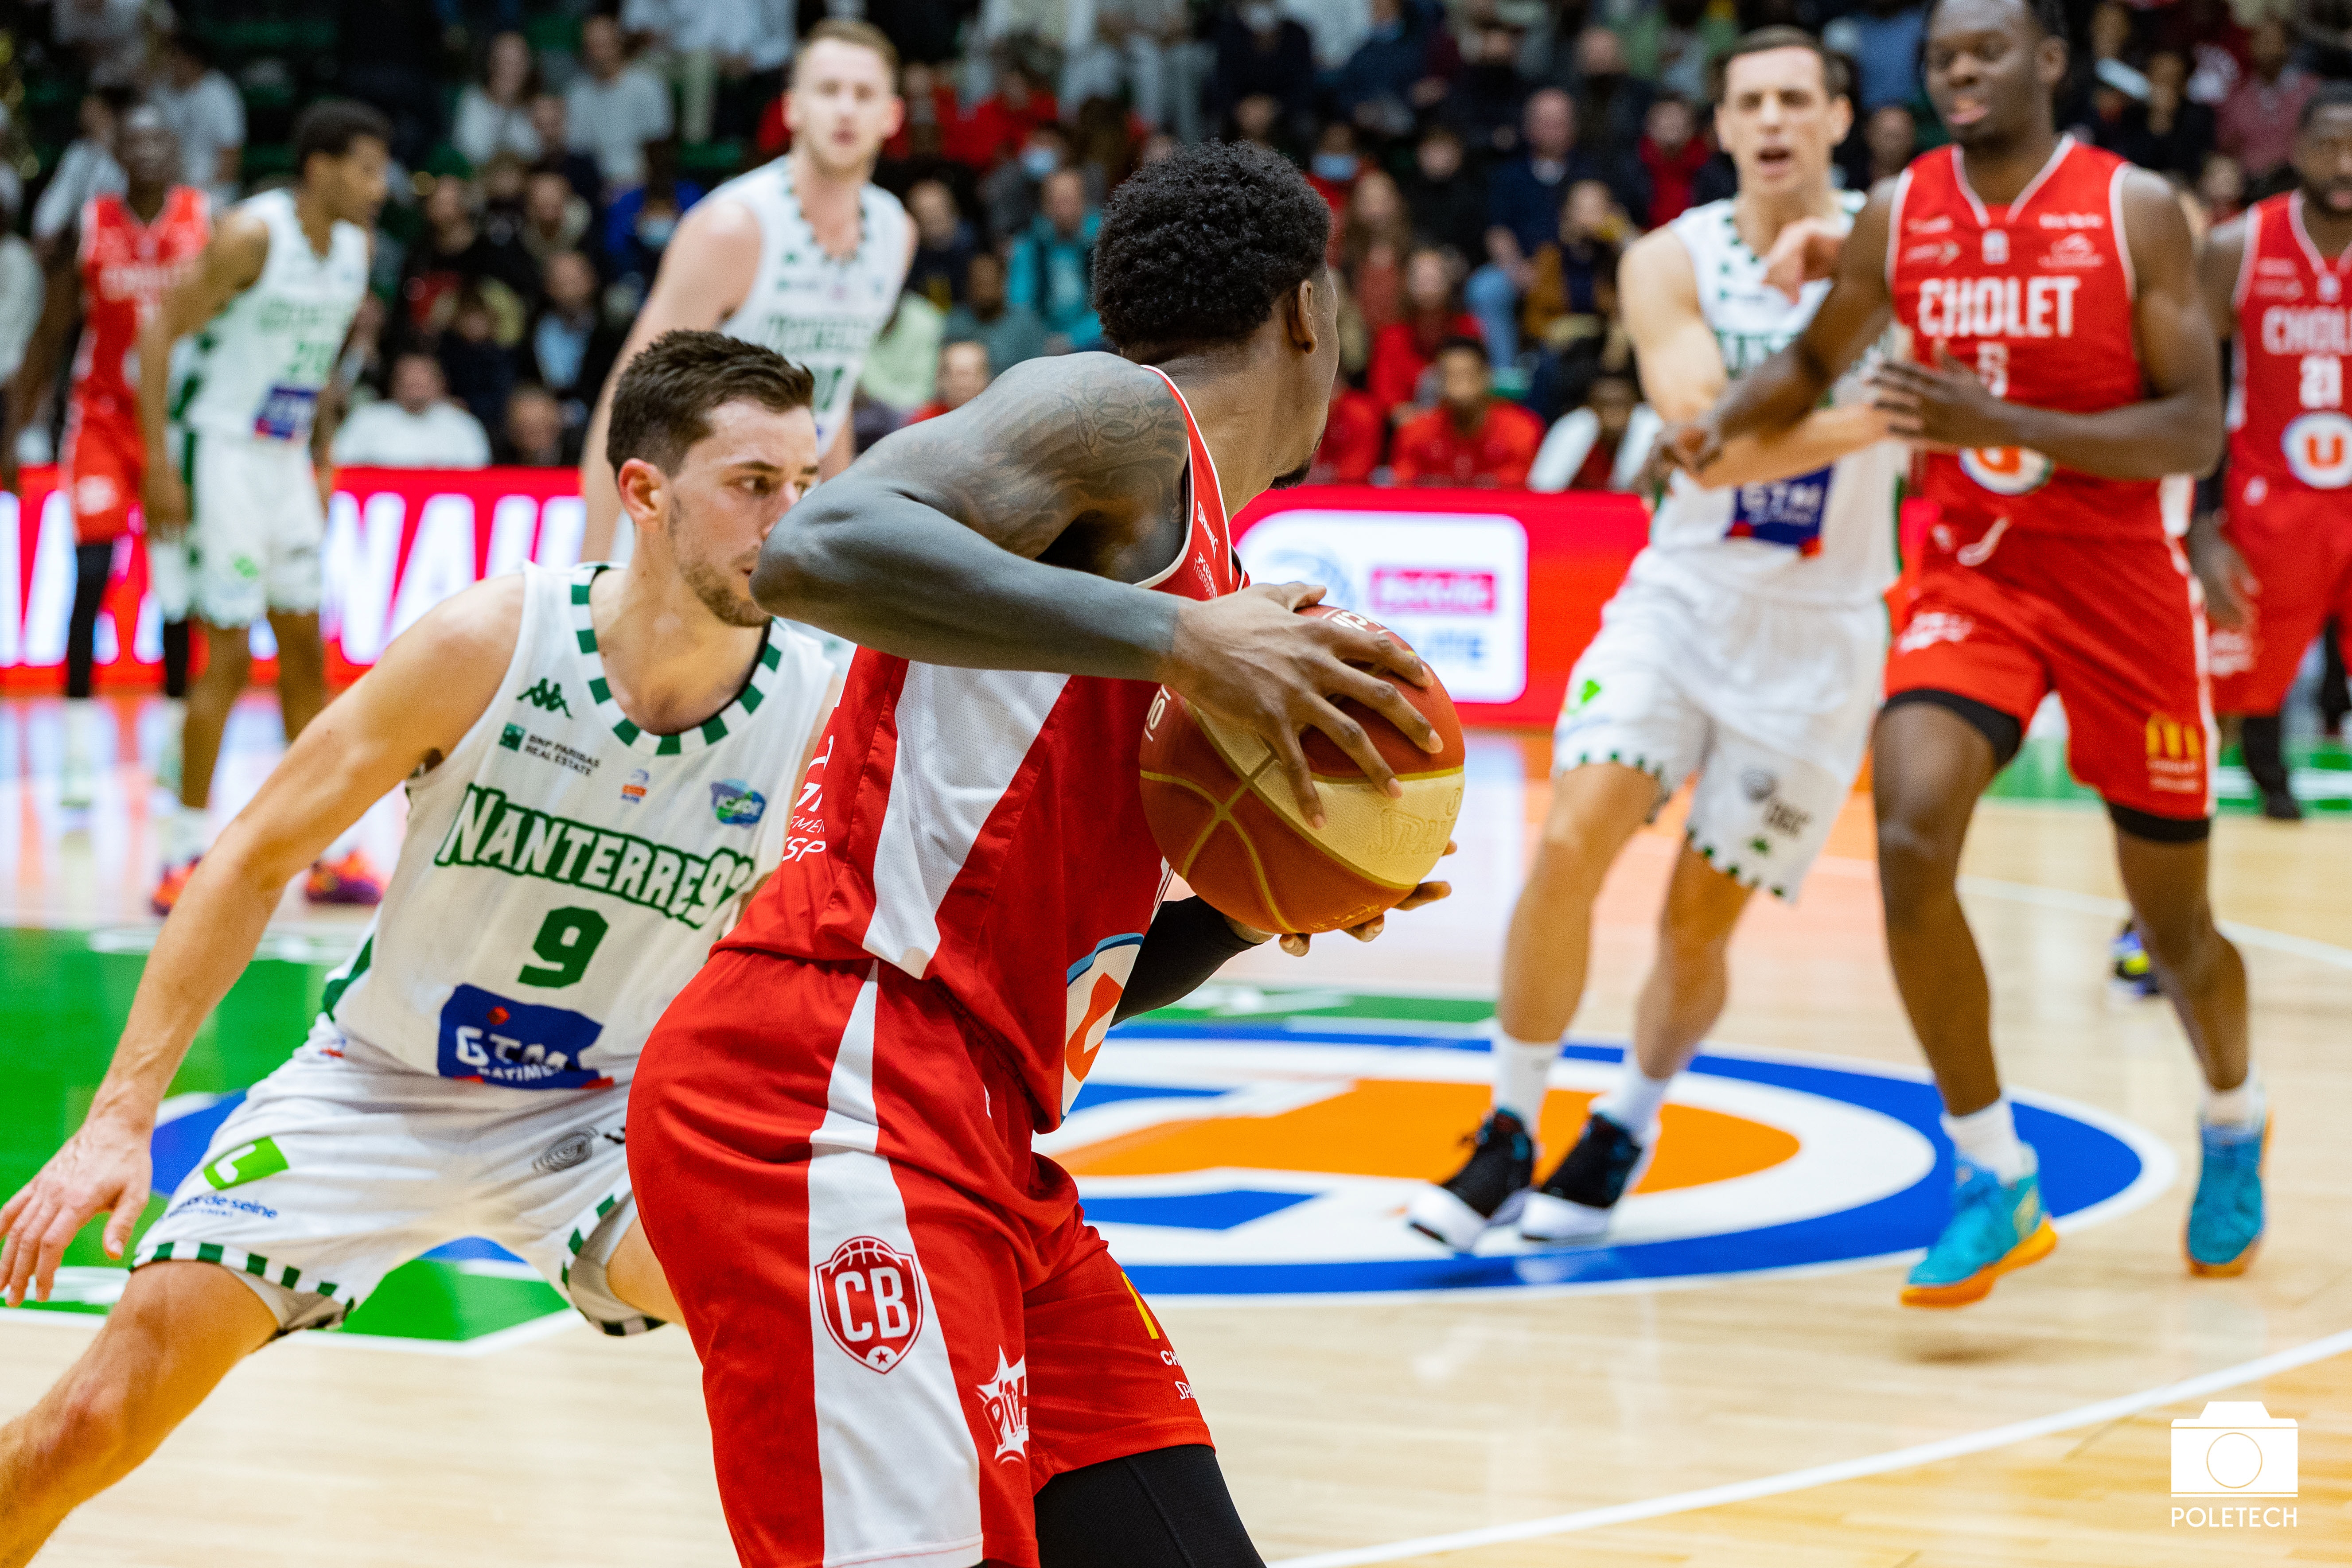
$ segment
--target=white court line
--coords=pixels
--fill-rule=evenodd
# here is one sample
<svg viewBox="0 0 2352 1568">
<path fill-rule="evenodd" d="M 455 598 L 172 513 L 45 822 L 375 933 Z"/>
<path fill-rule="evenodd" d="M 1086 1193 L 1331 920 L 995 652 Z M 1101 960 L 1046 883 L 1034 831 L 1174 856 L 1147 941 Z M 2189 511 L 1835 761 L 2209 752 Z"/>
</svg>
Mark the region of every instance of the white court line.
<svg viewBox="0 0 2352 1568">
<path fill-rule="evenodd" d="M 1975 1454 L 2053 1434 L 2110 1422 L 2161 1405 L 2195 1400 L 2352 1351 L 2352 1331 L 2345 1331 L 2297 1347 L 2191 1378 L 2043 1416 L 1876 1455 L 1661 1497 L 1509 1524 L 1419 1538 L 1375 1546 L 1280 1560 L 1274 1568 L 1348 1568 L 1517 1542 L 1542 1539 L 1793 1492 Z"/>
<path fill-rule="evenodd" d="M 2130 913 L 2129 905 L 2125 900 L 1991 879 L 1962 876 L 1957 879 L 1960 890 L 2064 911 L 2101 915 L 2118 921 Z M 2308 959 L 2330 967 L 2352 970 L 2352 950 L 2315 940 L 2229 921 L 2220 921 L 2223 933 L 2238 943 Z"/>
</svg>

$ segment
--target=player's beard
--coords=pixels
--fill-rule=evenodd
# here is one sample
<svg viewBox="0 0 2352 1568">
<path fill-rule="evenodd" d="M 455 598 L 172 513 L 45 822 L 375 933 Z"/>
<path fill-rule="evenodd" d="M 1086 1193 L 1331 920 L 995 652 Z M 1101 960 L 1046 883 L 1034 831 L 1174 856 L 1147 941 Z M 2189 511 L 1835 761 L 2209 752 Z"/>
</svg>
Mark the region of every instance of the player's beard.
<svg viewBox="0 0 2352 1568">
<path fill-rule="evenodd" d="M 707 610 L 724 625 L 740 627 L 762 626 L 772 618 L 742 588 L 747 570 L 756 563 L 758 551 L 725 567 L 704 559 L 677 558 L 679 575 Z M 670 524 L 670 538 L 676 542 L 686 530 L 687 520 L 682 503 L 674 502 Z"/>
</svg>

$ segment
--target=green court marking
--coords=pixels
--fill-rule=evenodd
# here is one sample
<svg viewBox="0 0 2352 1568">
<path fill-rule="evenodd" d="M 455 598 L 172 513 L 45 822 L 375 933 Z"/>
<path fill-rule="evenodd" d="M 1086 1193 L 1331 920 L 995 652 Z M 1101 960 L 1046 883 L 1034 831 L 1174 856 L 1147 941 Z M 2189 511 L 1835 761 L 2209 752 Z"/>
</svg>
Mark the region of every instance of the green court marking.
<svg viewBox="0 0 2352 1568">
<path fill-rule="evenodd" d="M 1995 779 L 1986 795 L 1997 799 L 2096 805 L 2099 797 L 2073 779 L 2066 767 L 2064 740 L 2056 736 L 2028 739 L 2014 762 Z M 2284 746 L 2292 786 L 2308 814 L 2352 815 L 2352 749 L 2340 741 L 2296 740 Z M 2259 811 L 2259 795 L 2244 771 L 2237 747 L 2225 749 L 2215 775 L 2219 809 L 2224 815 L 2251 815 Z"/>
<path fill-rule="evenodd" d="M 339 1331 L 357 1335 L 452 1342 L 470 1340 L 572 1310 L 567 1300 L 543 1279 L 511 1278 L 472 1272 L 465 1265 L 420 1259 L 394 1271 L 351 1315 Z"/>
</svg>

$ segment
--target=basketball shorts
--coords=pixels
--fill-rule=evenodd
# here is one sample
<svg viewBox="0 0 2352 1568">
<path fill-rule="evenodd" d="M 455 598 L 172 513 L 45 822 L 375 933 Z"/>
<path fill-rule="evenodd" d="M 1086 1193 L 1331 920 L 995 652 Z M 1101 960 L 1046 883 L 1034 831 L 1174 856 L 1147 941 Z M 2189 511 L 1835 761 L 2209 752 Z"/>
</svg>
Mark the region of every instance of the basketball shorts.
<svg viewBox="0 0 2352 1568">
<path fill-rule="evenodd" d="M 180 1184 L 164 1213 L 141 1238 L 132 1265 L 194 1258 L 234 1269 L 277 1315 L 282 1331 L 332 1326 L 360 1304 L 391 1269 L 435 1247 L 469 1236 L 488 1238 L 527 1260 L 609 1335 L 635 1333 L 657 1324 L 609 1294 L 604 1268 L 635 1216 L 624 1143 L 627 1085 L 575 1090 L 519 1090 L 423 1074 L 355 1040 L 321 1017 L 293 1058 L 261 1081 L 214 1133 L 200 1164 Z"/>
<path fill-rule="evenodd" d="M 653 1035 L 636 1079 L 631 1160 L 647 1233 L 701 1357 L 720 1496 L 740 1560 L 751 1568 L 1036 1566 L 1034 1494 L 1056 1474 L 1142 1452 L 1210 1441 L 1185 1372 L 1164 1330 L 1082 1217 L 1069 1176 L 1029 1150 L 1032 1111 L 1017 1075 L 970 1032 L 940 987 L 874 963 L 822 963 L 721 949 L 679 996 Z"/>
<path fill-rule="evenodd" d="M 144 447 L 135 411 L 75 398 L 70 402 L 62 453 L 61 476 L 71 504 L 78 544 L 106 543 L 130 531 L 131 509 L 139 503 L 144 474 Z"/>
<path fill-rule="evenodd" d="M 1930 529 L 1887 667 L 1886 694 L 1937 689 L 1982 702 L 2026 726 L 2047 693 L 2056 692 L 2067 714 L 2069 766 L 2076 778 L 2113 805 L 2159 818 L 2197 821 L 2210 815 L 2212 731 L 2205 670 L 2205 626 L 2200 593 L 2179 545 L 2158 530 L 2153 515 L 2143 537 L 2084 537 L 2054 531 L 2016 531 L 2000 521 L 1971 533 L 1948 517 Z"/>
<path fill-rule="evenodd" d="M 2212 628 L 2210 651 L 2214 708 L 2222 713 L 2270 715 L 2280 711 L 2306 651 L 2331 616 L 2352 624 L 2352 491 L 2309 491 L 2275 485 L 2256 475 L 2231 487 L 2235 493 L 2226 508 L 2221 531 L 2241 552 L 2260 590 L 2250 597 L 2250 624 L 2239 629 Z"/>
<path fill-rule="evenodd" d="M 192 431 L 184 441 L 184 473 L 191 493 L 192 524 L 189 533 L 192 607 L 208 624 L 226 627 L 247 626 L 268 612 L 310 613 L 319 610 L 322 595 L 321 556 L 324 525 L 310 455 L 305 443 Z"/>
<path fill-rule="evenodd" d="M 1712 865 L 1739 882 L 1791 900 L 1827 839 L 1866 753 L 1885 645 L 1885 610 L 1874 598 L 1854 605 L 1779 601 L 1709 581 L 1644 552 L 1604 611 L 1602 627 L 1576 665 L 1555 734 L 1554 772 L 1599 762 L 1621 763 L 1653 775 L 1661 805 L 1685 778 L 1697 774 L 1686 830 L 1688 840 Z"/>
</svg>

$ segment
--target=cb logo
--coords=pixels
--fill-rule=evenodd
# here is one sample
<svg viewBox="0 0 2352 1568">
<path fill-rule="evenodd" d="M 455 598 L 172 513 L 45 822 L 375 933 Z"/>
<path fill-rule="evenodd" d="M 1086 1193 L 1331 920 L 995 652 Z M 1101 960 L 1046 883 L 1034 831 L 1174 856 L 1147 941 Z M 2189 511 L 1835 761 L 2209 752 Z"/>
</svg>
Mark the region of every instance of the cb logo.
<svg viewBox="0 0 2352 1568">
<path fill-rule="evenodd" d="M 920 1270 L 916 1258 L 868 1235 L 845 1239 L 827 1260 L 812 1268 L 812 1285 L 831 1337 L 850 1356 L 877 1373 L 887 1373 L 898 1364 L 921 1332 L 924 1314 Z"/>
</svg>

